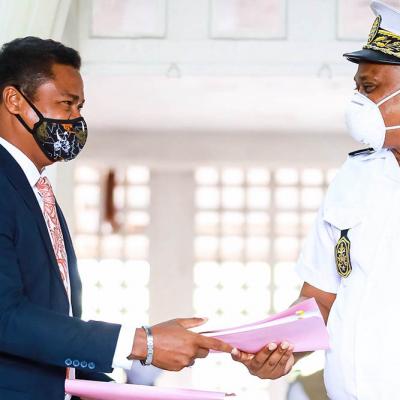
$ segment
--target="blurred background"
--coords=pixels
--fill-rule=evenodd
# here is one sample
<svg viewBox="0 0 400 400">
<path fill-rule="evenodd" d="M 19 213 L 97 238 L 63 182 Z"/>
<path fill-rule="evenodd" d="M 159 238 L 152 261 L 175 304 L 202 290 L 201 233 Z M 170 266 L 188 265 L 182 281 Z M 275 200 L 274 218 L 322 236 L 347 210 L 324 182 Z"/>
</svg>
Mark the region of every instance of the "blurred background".
<svg viewBox="0 0 400 400">
<path fill-rule="evenodd" d="M 58 40 L 79 50 L 83 59 L 82 73 L 85 81 L 86 103 L 83 114 L 89 125 L 89 138 L 87 146 L 77 161 L 51 168 L 52 181 L 74 237 L 84 289 L 84 318 L 129 324 L 133 327 L 181 316 L 206 316 L 220 325 L 238 324 L 244 321 L 262 319 L 268 314 L 284 309 L 296 299 L 300 283 L 293 270 L 303 240 L 309 230 L 327 187 L 349 152 L 359 147 L 346 135 L 343 118 L 344 107 L 354 88 L 353 76 L 357 67 L 341 57 L 344 52 L 361 49 L 366 40 L 374 18 L 366 0 L 0 0 L 0 44 L 28 34 Z M 181 373 L 161 373 L 135 365 L 134 371 L 115 371 L 114 376 L 119 381 L 131 380 L 161 385 L 223 390 L 240 394 L 247 399 L 325 399 L 320 371 L 323 367 L 323 354 L 316 354 L 297 365 L 290 376 L 274 382 L 262 381 L 249 375 L 243 366 L 234 364 L 228 357 L 214 355 Z M 400 7 L 400 0 L 386 2 Z"/>
</svg>

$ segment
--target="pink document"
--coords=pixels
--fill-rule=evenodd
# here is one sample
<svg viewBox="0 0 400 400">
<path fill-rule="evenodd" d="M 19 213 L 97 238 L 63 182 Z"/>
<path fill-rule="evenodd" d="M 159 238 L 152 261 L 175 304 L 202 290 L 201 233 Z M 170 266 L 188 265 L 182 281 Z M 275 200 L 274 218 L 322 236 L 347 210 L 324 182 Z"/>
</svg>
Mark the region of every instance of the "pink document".
<svg viewBox="0 0 400 400">
<path fill-rule="evenodd" d="M 225 399 L 227 395 L 221 392 L 213 392 L 184 389 L 179 389 L 165 388 L 127 384 L 122 384 L 103 382 L 88 381 L 82 380 L 65 380 L 65 392 L 71 395 L 83 397 L 88 399 L 99 400 L 156 400 L 160 399 L 167 400 L 216 400 Z"/>
<path fill-rule="evenodd" d="M 286 341 L 293 345 L 295 352 L 322 350 L 329 348 L 329 336 L 322 316 L 315 300 L 312 298 L 298 304 L 284 311 L 269 317 L 261 321 L 232 328 L 216 330 L 201 333 L 206 336 L 217 338 L 247 353 L 256 353 L 268 344 L 272 342 L 279 344 L 284 341 Z"/>
</svg>

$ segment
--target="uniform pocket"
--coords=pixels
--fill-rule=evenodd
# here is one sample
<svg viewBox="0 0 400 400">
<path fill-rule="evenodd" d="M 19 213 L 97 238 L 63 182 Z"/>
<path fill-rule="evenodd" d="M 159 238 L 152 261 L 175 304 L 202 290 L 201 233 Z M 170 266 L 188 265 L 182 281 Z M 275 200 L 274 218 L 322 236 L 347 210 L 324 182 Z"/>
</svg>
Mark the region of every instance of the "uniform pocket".
<svg viewBox="0 0 400 400">
<path fill-rule="evenodd" d="M 324 209 L 323 216 L 324 221 L 330 224 L 339 231 L 355 228 L 357 226 L 362 223 L 362 216 L 360 212 L 359 208 L 328 207 Z"/>
</svg>

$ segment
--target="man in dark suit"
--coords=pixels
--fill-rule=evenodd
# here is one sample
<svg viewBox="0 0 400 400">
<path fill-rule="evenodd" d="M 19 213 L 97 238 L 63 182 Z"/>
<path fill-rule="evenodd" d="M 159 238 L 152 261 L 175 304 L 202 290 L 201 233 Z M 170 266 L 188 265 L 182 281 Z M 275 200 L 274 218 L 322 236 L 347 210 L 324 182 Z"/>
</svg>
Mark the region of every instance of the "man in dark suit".
<svg viewBox="0 0 400 400">
<path fill-rule="evenodd" d="M 101 379 L 100 372 L 110 372 L 114 366 L 128 368 L 133 359 L 168 370 L 179 370 L 194 363 L 195 358 L 206 357 L 210 349 L 231 352 L 231 347 L 218 341 L 191 332 L 187 329 L 199 325 L 204 321 L 198 318 L 173 320 L 150 327 L 129 327 L 97 321 L 81 321 L 81 284 L 77 268 L 77 261 L 65 219 L 55 200 L 45 167 L 57 161 L 67 161 L 76 157 L 86 143 L 87 127 L 80 113 L 84 102 L 83 84 L 79 71 L 81 62 L 79 54 L 74 50 L 54 41 L 30 37 L 15 40 L 3 46 L 0 55 L 0 400 L 41 400 L 45 399 L 64 400 L 64 378 Z"/>
</svg>

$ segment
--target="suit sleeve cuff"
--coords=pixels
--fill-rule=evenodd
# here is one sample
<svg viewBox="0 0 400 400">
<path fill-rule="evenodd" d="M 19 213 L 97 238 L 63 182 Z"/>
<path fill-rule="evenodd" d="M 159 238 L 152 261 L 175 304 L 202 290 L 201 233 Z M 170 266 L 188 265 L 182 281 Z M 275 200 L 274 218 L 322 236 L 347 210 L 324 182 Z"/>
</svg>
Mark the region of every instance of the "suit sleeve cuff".
<svg viewBox="0 0 400 400">
<path fill-rule="evenodd" d="M 133 362 L 132 360 L 128 360 L 127 358 L 131 353 L 133 344 L 135 329 L 130 326 L 122 325 L 120 331 L 115 351 L 112 364 L 112 368 L 122 368 L 126 370 L 130 370 L 132 366 Z"/>
</svg>

